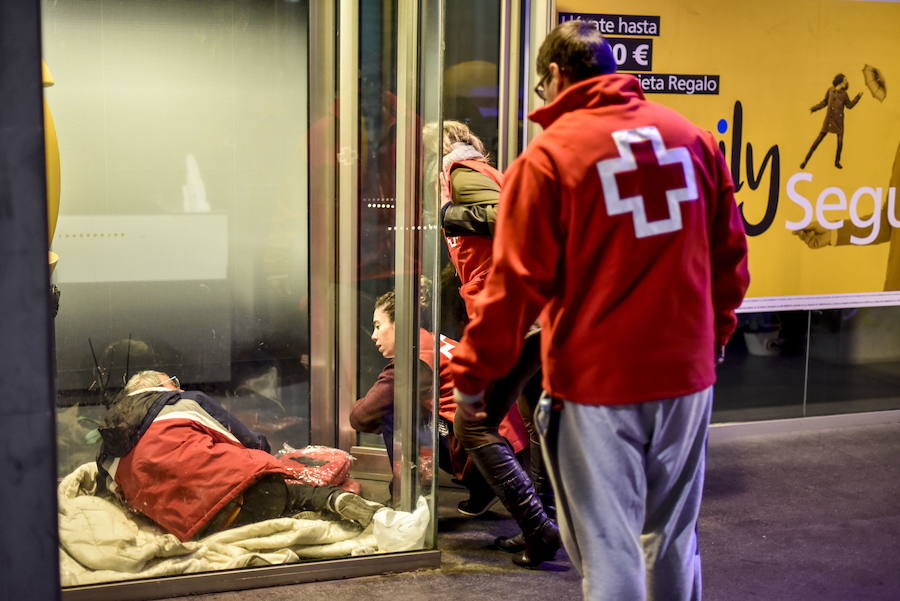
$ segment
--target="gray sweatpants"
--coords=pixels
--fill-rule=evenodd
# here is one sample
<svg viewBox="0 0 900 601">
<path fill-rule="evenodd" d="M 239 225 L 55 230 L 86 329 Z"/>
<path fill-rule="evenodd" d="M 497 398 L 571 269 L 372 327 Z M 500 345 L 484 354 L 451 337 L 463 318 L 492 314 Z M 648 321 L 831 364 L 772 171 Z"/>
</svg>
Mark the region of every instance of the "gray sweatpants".
<svg viewBox="0 0 900 601">
<path fill-rule="evenodd" d="M 696 529 L 702 494 L 708 426 L 712 403 L 712 387 L 690 395 L 658 401 L 616 406 L 597 406 L 563 402 L 562 410 L 551 410 L 552 398 L 543 397 L 534 419 L 544 441 L 543 450 L 557 497 L 557 509 L 563 542 L 573 564 L 582 576 L 583 597 L 588 601 L 699 601 L 701 597 L 701 571 Z"/>
</svg>

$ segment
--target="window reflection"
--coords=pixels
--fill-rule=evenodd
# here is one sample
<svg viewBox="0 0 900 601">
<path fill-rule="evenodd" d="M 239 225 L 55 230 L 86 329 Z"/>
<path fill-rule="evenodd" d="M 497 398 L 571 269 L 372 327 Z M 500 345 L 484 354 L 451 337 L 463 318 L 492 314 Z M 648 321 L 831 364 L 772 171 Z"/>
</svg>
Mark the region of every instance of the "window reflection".
<svg viewBox="0 0 900 601">
<path fill-rule="evenodd" d="M 306 288 L 305 126 L 302 117 L 306 103 L 305 3 L 219 1 L 206 3 L 178 2 L 53 2 L 44 6 L 45 58 L 54 65 L 56 83 L 52 99 L 59 124 L 63 186 L 60 219 L 54 249 L 62 258 L 55 274 L 61 291 L 56 343 L 60 404 L 91 417 L 98 400 L 90 386 L 98 377 L 88 341 L 95 347 L 100 367 L 120 381 L 126 370 L 163 369 L 179 373 L 185 382 L 200 384 L 279 442 L 289 439 L 300 446 L 308 439 Z M 61 452 L 61 469 L 75 462 Z M 131 338 L 131 355 L 121 344 Z"/>
<path fill-rule="evenodd" d="M 740 314 L 738 328 L 727 349 L 725 363 L 719 367 L 716 400 L 713 416 L 715 422 L 747 421 L 900 409 L 900 307 L 870 307 L 825 310 L 753 313 Z"/>
<path fill-rule="evenodd" d="M 875 308 L 841 309 L 813 312 L 811 317 L 808 415 L 825 415 L 850 412 L 871 411 L 900 408 L 900 317 L 900 307 L 879 307 Z"/>
<path fill-rule="evenodd" d="M 56 83 L 51 100 L 59 128 L 62 180 L 61 215 L 53 249 L 62 257 L 54 274 L 62 294 L 56 324 L 61 537 L 65 586 L 371 552 L 379 547 L 362 525 L 368 506 L 351 500 L 360 487 L 348 480 L 349 458 L 335 481 L 350 490 L 296 503 L 263 502 L 304 497 L 292 482 L 304 473 L 334 465 L 339 453 L 298 456 L 309 443 L 307 165 L 307 2 L 217 0 L 209 2 L 73 2 L 46 2 L 43 13 L 45 59 L 52 64 Z M 153 390 L 141 402 L 121 390 L 136 373 L 166 374 L 164 389 L 178 377 L 186 396 L 167 403 Z M 291 520 L 275 531 L 267 517 L 315 509 L 312 521 Z M 240 546 L 251 535 L 271 540 L 257 550 Z M 232 456 L 257 459 L 257 467 L 222 461 Z M 97 472 L 96 456 L 102 448 L 108 478 Z M 207 437 L 189 453 L 188 439 Z M 172 446 L 163 449 L 164 431 L 170 431 Z M 198 448 L 214 453 L 201 462 Z M 298 469 L 285 471 L 285 461 L 294 461 Z M 297 449 L 280 460 L 273 453 Z M 210 553 L 211 540 L 225 553 Z"/>
<path fill-rule="evenodd" d="M 783 311 L 781 312 L 745 313 L 738 315 L 738 326 L 726 349 L 725 362 L 717 368 L 716 397 L 713 412 L 713 422 L 733 422 L 798 417 L 803 416 L 807 313 L 803 311 Z"/>
<path fill-rule="evenodd" d="M 54 250 L 62 257 L 55 272 L 61 295 L 56 331 L 62 579 L 65 586 L 423 548 L 432 511 L 425 501 L 406 513 L 367 500 L 369 484 L 350 477 L 351 456 L 335 448 L 310 446 L 309 297 L 308 165 L 333 166 L 334 156 L 308 157 L 308 1 L 263 0 L 84 2 L 45 2 L 43 17 L 45 58 L 53 67 L 56 85 L 52 99 L 61 143 L 62 202 Z M 396 144 L 396 4 L 371 2 L 362 9 L 365 55 L 371 39 L 389 59 L 362 62 L 360 185 L 369 210 L 360 211 L 360 291 L 370 296 L 393 285 L 393 208 Z"/>
</svg>

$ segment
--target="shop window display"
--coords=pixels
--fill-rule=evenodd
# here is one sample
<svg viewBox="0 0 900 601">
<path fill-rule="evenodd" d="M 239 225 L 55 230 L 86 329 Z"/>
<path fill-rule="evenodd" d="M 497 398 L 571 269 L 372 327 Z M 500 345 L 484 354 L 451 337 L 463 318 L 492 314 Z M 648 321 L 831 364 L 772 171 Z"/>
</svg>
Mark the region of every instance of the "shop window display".
<svg viewBox="0 0 900 601">
<path fill-rule="evenodd" d="M 82 2 L 76 0 L 43 4 L 44 57 L 56 83 L 45 95 L 58 128 L 60 180 L 59 224 L 52 238 L 59 303 L 55 324 L 61 572 L 63 587 L 423 548 L 431 517 L 424 501 L 406 513 L 380 505 L 386 499 L 349 475 L 353 458 L 339 449 L 309 446 L 312 416 L 310 408 L 309 263 L 308 120 L 309 2 L 215 0 L 211 2 Z M 212 454 L 201 462 L 196 448 Z"/>
<path fill-rule="evenodd" d="M 900 399 L 896 392 L 900 383 L 900 310 L 896 307 L 865 307 L 806 311 L 784 311 L 740 314 L 737 332 L 728 345 L 725 362 L 719 366 L 716 401 L 712 421 L 722 423 L 792 418 L 900 409 Z"/>
</svg>

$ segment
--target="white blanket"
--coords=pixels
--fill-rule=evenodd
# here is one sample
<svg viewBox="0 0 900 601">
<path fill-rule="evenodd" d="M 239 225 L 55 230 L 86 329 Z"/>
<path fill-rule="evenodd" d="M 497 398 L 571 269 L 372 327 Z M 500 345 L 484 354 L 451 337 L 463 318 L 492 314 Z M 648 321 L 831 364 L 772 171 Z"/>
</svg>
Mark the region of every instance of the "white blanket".
<svg viewBox="0 0 900 601">
<path fill-rule="evenodd" d="M 131 511 L 116 499 L 95 496 L 97 472 L 96 463 L 86 463 L 64 478 L 58 488 L 61 579 L 63 587 L 140 578 L 288 563 L 304 559 L 317 559 L 406 550 L 422 547 L 429 521 L 428 504 L 421 498 L 414 513 L 399 512 L 386 508 L 378 511 L 372 524 L 364 530 L 348 522 L 325 519 L 322 515 L 309 512 L 293 517 L 273 519 L 219 532 L 195 541 L 181 542 L 146 518 Z"/>
</svg>

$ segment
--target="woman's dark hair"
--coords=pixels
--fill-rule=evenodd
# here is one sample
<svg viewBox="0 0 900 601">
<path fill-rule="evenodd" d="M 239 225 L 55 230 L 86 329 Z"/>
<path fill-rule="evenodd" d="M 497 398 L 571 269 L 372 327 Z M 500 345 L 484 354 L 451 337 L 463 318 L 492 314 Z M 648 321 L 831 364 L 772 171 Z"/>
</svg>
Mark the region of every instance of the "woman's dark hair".
<svg viewBox="0 0 900 601">
<path fill-rule="evenodd" d="M 839 73 L 833 79 L 832 85 L 837 86 L 843 82 L 846 78 L 845 74 Z"/>
<path fill-rule="evenodd" d="M 426 276 L 420 276 L 419 289 L 419 320 L 422 327 L 429 327 L 430 320 L 426 308 L 430 305 L 432 290 L 431 282 Z M 396 300 L 394 291 L 390 291 L 378 297 L 375 302 L 374 309 L 381 309 L 394 323 L 395 319 L 395 312 Z"/>
<path fill-rule="evenodd" d="M 375 302 L 375 310 L 380 309 L 390 318 L 391 322 L 395 321 L 395 291 L 390 291 L 378 297 Z"/>
<path fill-rule="evenodd" d="M 551 31 L 540 47 L 536 61 L 536 72 L 541 77 L 547 76 L 550 62 L 556 62 L 572 83 L 602 74 L 615 73 L 617 66 L 610 45 L 593 24 L 578 20 L 572 20 L 561 24 Z"/>
</svg>

